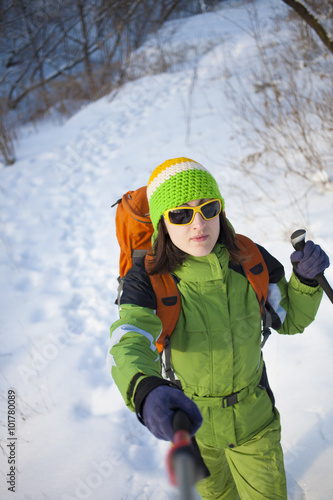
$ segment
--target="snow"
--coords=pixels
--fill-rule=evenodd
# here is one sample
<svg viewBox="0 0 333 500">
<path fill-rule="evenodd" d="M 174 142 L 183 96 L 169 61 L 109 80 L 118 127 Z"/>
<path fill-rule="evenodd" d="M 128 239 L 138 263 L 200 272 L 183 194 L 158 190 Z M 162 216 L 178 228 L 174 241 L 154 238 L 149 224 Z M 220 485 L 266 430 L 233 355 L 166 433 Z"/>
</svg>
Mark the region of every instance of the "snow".
<svg viewBox="0 0 333 500">
<path fill-rule="evenodd" d="M 3 285 L 0 290 L 1 338 L 1 498 L 24 500 L 135 500 L 164 500 L 176 498 L 166 476 L 165 459 L 169 444 L 156 440 L 126 407 L 106 367 L 109 327 L 117 317 L 116 297 L 119 255 L 114 222 L 115 209 L 109 207 L 126 191 L 146 184 L 152 169 L 168 158 L 188 156 L 204 164 L 215 176 L 226 200 L 227 214 L 236 229 L 262 244 L 285 265 L 287 276 L 291 274 L 289 237 L 294 229 L 301 227 L 332 256 L 333 252 L 332 190 L 309 189 L 300 179 L 287 179 L 276 171 L 274 178 L 262 169 L 259 183 L 234 168 L 252 150 L 240 147 L 235 132 L 239 120 L 224 92 L 228 79 L 239 75 L 246 76 L 254 61 L 255 54 L 248 13 L 242 2 L 223 3 L 220 10 L 168 23 L 157 38 L 169 56 L 167 68 L 162 71 L 156 65 L 158 51 L 152 37 L 133 59 L 133 74 L 136 78 L 108 96 L 86 107 L 62 125 L 45 122 L 36 129 L 27 127 L 22 130 L 17 152 L 18 161 L 12 168 L 0 168 L 0 266 Z M 330 319 L 333 307 L 325 296 L 315 321 L 304 334 L 292 337 L 272 334 L 265 347 L 265 357 L 271 384 L 281 416 L 289 499 L 327 500 L 331 498 L 333 451 L 333 372 L 332 368 L 333 346 Z M 9 389 L 16 393 L 16 493 L 7 490 L 8 459 L 7 396 Z M 264 32 L 272 40 L 271 23 L 277 13 L 268 2 L 259 2 Z M 137 64 L 142 56 L 151 58 L 154 74 L 144 74 Z M 237 62 L 233 75 L 225 75 L 224 58 Z M 282 4 L 277 10 L 281 17 L 288 11 Z M 333 283 L 332 268 L 324 274 Z M 320 182 L 327 173 L 322 172 L 315 181 Z"/>
</svg>

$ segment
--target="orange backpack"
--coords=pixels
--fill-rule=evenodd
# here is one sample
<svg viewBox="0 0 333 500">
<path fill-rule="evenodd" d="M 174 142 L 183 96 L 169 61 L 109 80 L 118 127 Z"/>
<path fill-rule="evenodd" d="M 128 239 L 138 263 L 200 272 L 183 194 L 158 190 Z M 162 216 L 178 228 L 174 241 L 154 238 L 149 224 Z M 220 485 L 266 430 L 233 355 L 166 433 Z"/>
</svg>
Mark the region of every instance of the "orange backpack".
<svg viewBox="0 0 333 500">
<path fill-rule="evenodd" d="M 117 205 L 116 218 L 116 234 L 120 248 L 119 270 L 120 274 L 118 280 L 120 284 L 118 291 L 118 303 L 119 305 L 122 286 L 122 280 L 133 264 L 133 258 L 145 258 L 146 270 L 149 266 L 150 256 L 146 254 L 151 247 L 151 239 L 154 229 L 149 214 L 149 209 L 146 190 L 146 185 L 134 191 L 127 191 L 112 207 Z M 177 322 L 181 308 L 180 295 L 176 284 L 170 273 L 159 275 L 149 275 L 156 296 L 157 306 L 156 313 L 162 321 L 163 329 L 156 346 L 160 354 L 162 352 L 166 341 L 172 334 Z M 242 264 L 246 276 L 257 295 L 263 317 L 264 317 L 264 305 L 267 298 L 269 279 L 267 267 L 260 251 L 253 241 L 242 235 L 236 233 L 236 241 L 246 259 Z M 266 327 L 266 337 L 269 334 Z"/>
</svg>

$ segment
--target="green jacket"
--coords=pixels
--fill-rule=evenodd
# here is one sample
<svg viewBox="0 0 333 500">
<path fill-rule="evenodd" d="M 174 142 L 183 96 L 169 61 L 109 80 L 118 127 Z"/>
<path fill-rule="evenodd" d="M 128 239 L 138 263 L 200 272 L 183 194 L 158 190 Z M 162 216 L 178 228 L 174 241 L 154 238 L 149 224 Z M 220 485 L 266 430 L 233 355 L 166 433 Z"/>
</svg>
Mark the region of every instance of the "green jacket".
<svg viewBox="0 0 333 500">
<path fill-rule="evenodd" d="M 230 266 L 228 251 L 218 243 L 212 253 L 205 257 L 188 256 L 184 264 L 175 273 L 181 298 L 181 313 L 176 327 L 171 338 L 171 363 L 186 395 L 196 402 L 202 413 L 204 422 L 197 434 L 197 438 L 209 445 L 222 448 L 242 444 L 266 426 L 274 417 L 272 402 L 265 388 L 258 387 L 262 375 L 263 363 L 261 348 L 261 314 L 256 294 L 245 276 L 234 266 Z M 163 326 L 155 313 L 148 281 L 140 280 L 134 275 L 132 280 L 138 284 L 138 295 L 147 294 L 147 303 L 125 303 L 121 306 L 120 317 L 111 327 L 111 353 L 112 376 L 129 407 L 134 410 L 133 398 L 137 385 L 144 376 L 160 376 L 160 360 L 155 344 Z M 267 251 L 260 247 L 270 272 L 270 291 L 268 299 L 276 315 L 279 334 L 298 334 L 314 320 L 322 295 L 321 288 L 304 285 L 293 273 L 288 284 L 285 278 L 283 268 Z M 224 408 L 223 397 L 239 392 L 238 402 Z M 137 376 L 138 372 L 143 374 L 140 380 Z"/>
</svg>

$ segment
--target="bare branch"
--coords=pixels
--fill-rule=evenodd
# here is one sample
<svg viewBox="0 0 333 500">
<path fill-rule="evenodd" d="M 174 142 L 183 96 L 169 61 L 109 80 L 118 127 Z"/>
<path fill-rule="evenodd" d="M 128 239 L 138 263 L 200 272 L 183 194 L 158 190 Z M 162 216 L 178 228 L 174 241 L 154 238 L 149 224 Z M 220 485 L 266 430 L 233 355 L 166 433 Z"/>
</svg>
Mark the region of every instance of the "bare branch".
<svg viewBox="0 0 333 500">
<path fill-rule="evenodd" d="M 333 41 L 332 39 L 323 26 L 319 21 L 318 18 L 313 15 L 310 11 L 303 3 L 298 0 L 281 0 L 296 11 L 299 15 L 316 33 L 328 49 L 333 55 Z"/>
</svg>

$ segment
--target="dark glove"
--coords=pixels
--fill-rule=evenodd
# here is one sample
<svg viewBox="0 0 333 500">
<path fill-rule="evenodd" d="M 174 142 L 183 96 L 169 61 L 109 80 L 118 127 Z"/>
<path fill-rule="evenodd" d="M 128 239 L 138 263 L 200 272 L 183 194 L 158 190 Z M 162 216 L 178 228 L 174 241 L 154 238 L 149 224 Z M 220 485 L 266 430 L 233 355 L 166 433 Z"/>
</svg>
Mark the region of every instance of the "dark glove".
<svg viewBox="0 0 333 500">
<path fill-rule="evenodd" d="M 146 397 L 143 405 L 142 414 L 145 425 L 153 435 L 159 439 L 168 441 L 172 441 L 173 437 L 173 420 L 175 411 L 179 409 L 184 411 L 188 416 L 192 425 L 192 435 L 194 435 L 201 425 L 203 420 L 200 412 L 196 404 L 190 399 L 179 389 L 165 385 L 161 385 L 152 390 Z"/>
<path fill-rule="evenodd" d="M 296 251 L 292 253 L 290 258 L 295 270 L 296 270 L 295 274 L 302 278 L 309 280 L 313 280 L 317 275 L 323 273 L 325 269 L 329 267 L 330 263 L 329 258 L 326 253 L 322 250 L 320 246 L 313 243 L 312 241 L 308 240 L 305 244 L 303 251 Z"/>
</svg>

